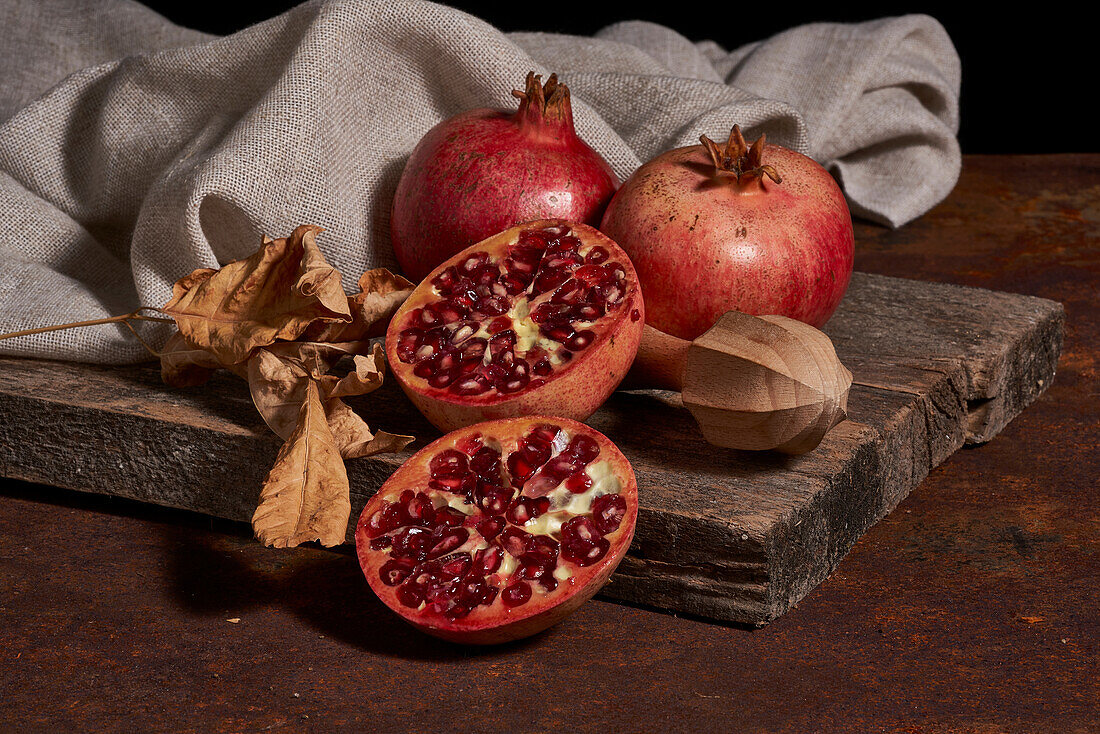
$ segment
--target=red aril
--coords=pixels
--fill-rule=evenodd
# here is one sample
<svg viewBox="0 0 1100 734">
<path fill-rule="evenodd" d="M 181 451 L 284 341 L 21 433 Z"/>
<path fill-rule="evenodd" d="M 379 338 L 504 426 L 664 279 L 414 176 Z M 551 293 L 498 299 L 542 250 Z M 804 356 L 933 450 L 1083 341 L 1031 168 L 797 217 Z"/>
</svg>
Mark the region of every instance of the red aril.
<svg viewBox="0 0 1100 734">
<path fill-rule="evenodd" d="M 634 360 L 644 323 L 644 309 L 634 268 L 619 246 L 590 226 L 560 220 L 539 220 L 508 229 L 453 256 L 424 279 L 392 318 L 385 340 L 389 367 L 408 396 L 427 418 L 444 431 L 488 419 L 543 414 L 585 420 L 614 391 Z"/>
<path fill-rule="evenodd" d="M 780 146 L 765 144 L 763 136 L 749 148 L 736 125 L 724 150 L 704 137 L 704 144 L 669 150 L 639 168 L 623 185 L 607 208 L 600 228 L 630 255 L 640 278 L 647 307 L 647 321 L 653 327 L 683 339 L 693 340 L 713 325 L 722 314 L 732 310 L 754 315 L 784 315 L 820 328 L 833 313 L 846 291 L 853 267 L 854 239 L 851 217 L 842 191 L 827 171 L 810 158 Z"/>
<path fill-rule="evenodd" d="M 596 225 L 619 182 L 604 159 L 575 134 L 568 88 L 552 74 L 544 87 L 539 76 L 528 73 L 525 92 L 513 91 L 520 101 L 518 110 L 473 109 L 439 123 L 420 140 L 407 162 L 395 192 L 390 223 L 393 248 L 402 270 L 415 282 L 445 260 L 466 247 L 517 223 L 542 218 L 560 218 Z"/>
<path fill-rule="evenodd" d="M 474 644 L 499 643 L 532 635 L 562 620 L 604 585 L 631 544 L 637 516 L 637 486 L 630 464 L 609 439 L 584 424 L 559 418 L 537 416 L 480 423 L 445 435 L 411 457 L 385 483 L 364 508 L 355 531 L 359 562 L 372 589 L 387 606 L 424 632 L 449 640 Z M 578 493 L 571 481 L 581 475 L 587 479 L 587 487 Z"/>
</svg>

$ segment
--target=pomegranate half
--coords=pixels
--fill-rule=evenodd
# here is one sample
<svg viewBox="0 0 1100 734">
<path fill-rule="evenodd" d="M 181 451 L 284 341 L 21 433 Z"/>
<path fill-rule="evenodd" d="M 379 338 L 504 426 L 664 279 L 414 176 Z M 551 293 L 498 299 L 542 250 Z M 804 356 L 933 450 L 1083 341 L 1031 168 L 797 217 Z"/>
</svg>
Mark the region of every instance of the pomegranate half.
<svg viewBox="0 0 1100 734">
<path fill-rule="evenodd" d="M 559 418 L 537 416 L 486 422 L 446 434 L 414 455 L 395 472 L 365 506 L 355 532 L 359 563 L 372 589 L 386 605 L 422 631 L 451 641 L 475 644 L 499 643 L 532 635 L 562 620 L 604 585 L 631 544 L 638 507 L 636 479 L 627 460 L 610 440 L 585 424 Z"/>
<path fill-rule="evenodd" d="M 576 134 L 568 87 L 551 74 L 544 87 L 535 73 L 527 74 L 525 91 L 512 91 L 520 101 L 517 111 L 482 108 L 465 111 L 434 126 L 417 144 L 406 163 L 396 189 L 391 212 L 391 240 L 398 263 L 407 276 L 417 281 L 446 259 L 466 247 L 519 222 L 548 217 L 563 218 L 596 226 L 619 181 L 606 161 Z"/>
<path fill-rule="evenodd" d="M 609 204 L 599 228 L 630 254 L 641 280 L 650 326 L 683 339 L 694 340 L 731 309 L 752 315 L 783 315 L 820 328 L 837 308 L 848 286 L 853 266 L 854 240 L 852 220 L 842 191 L 829 173 L 812 159 L 781 146 L 767 144 L 763 137 L 748 147 L 736 125 L 724 149 L 703 136 L 703 144 L 670 150 L 641 166 L 623 185 Z"/>
<path fill-rule="evenodd" d="M 392 373 L 415 405 L 433 424 L 445 431 L 488 419 L 544 414 L 583 420 L 593 413 L 619 385 L 635 357 L 644 324 L 644 308 L 637 276 L 628 257 L 615 243 L 590 226 L 555 219 L 534 221 L 508 229 L 462 251 L 435 269 L 414 291 L 392 318 L 386 335 L 386 353 Z"/>
</svg>

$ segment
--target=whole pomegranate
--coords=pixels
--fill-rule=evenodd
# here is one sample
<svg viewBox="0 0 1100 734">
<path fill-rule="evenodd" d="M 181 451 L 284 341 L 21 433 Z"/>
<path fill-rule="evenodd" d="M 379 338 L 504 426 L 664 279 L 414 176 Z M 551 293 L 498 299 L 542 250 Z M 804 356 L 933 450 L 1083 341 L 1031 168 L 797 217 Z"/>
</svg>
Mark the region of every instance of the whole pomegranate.
<svg viewBox="0 0 1100 734">
<path fill-rule="evenodd" d="M 700 144 L 671 150 L 642 165 L 616 192 L 599 227 L 630 255 L 642 284 L 650 325 L 684 339 L 694 339 L 713 325 L 723 313 L 733 310 L 753 315 L 780 314 L 820 328 L 836 310 L 847 288 L 853 267 L 854 237 L 851 215 L 841 190 L 829 173 L 812 159 L 783 147 L 766 144 L 764 136 L 748 147 L 738 126 L 734 126 L 724 150 L 704 135 Z"/>
<path fill-rule="evenodd" d="M 391 214 L 391 240 L 398 263 L 409 277 L 417 281 L 446 259 L 475 242 L 521 222 L 543 218 L 562 218 L 595 226 L 619 183 L 606 161 L 575 134 L 568 88 L 552 74 L 544 86 L 533 72 L 527 75 L 525 92 L 512 91 L 521 100 L 517 112 L 480 108 L 459 114 L 436 125 L 418 143 L 407 162 L 396 189 Z"/>
<path fill-rule="evenodd" d="M 564 419 L 535 416 L 482 423 L 445 435 L 411 457 L 388 479 L 363 510 L 355 532 L 358 561 L 372 589 L 385 604 L 424 632 L 452 641 L 479 644 L 497 643 L 532 635 L 560 621 L 603 587 L 632 542 L 638 508 L 636 479 L 627 460 L 608 438 L 583 424 Z"/>
<path fill-rule="evenodd" d="M 638 279 L 629 259 L 615 243 L 590 226 L 554 219 L 531 222 L 505 230 L 452 256 L 423 280 L 392 317 L 386 336 L 386 354 L 392 373 L 411 400 L 433 424 L 445 431 L 488 419 L 545 414 L 584 420 L 606 400 L 624 377 L 637 352 L 645 317 Z"/>
</svg>

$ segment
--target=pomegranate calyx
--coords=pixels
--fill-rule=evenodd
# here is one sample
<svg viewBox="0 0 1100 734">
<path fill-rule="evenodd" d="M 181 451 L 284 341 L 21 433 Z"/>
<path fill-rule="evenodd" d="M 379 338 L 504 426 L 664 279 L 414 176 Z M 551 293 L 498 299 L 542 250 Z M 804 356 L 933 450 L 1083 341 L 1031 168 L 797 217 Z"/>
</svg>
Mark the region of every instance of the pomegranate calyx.
<svg viewBox="0 0 1100 734">
<path fill-rule="evenodd" d="M 526 76 L 526 91 L 512 90 L 512 95 L 521 101 L 515 116 L 523 130 L 537 137 L 548 137 L 561 140 L 576 137 L 568 87 L 564 84 L 558 82 L 556 73 L 552 73 L 545 84 L 541 84 L 541 76 L 531 71 Z"/>
<path fill-rule="evenodd" d="M 738 125 L 734 125 L 731 131 L 724 150 L 704 134 L 700 136 L 700 141 L 712 159 L 718 175 L 734 176 L 739 184 L 762 179 L 765 175 L 776 183 L 781 183 L 782 179 L 774 167 L 762 163 L 763 152 L 766 136 L 762 134 L 751 146 L 747 144 Z"/>
</svg>

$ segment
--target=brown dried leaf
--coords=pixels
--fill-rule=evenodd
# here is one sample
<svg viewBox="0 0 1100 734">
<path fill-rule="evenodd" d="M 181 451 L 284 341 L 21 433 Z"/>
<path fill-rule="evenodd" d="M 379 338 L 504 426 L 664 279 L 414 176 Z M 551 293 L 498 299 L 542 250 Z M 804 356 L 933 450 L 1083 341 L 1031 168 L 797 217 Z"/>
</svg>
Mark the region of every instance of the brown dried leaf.
<svg viewBox="0 0 1100 734">
<path fill-rule="evenodd" d="M 327 369 L 326 362 L 331 356 L 352 353 L 351 349 L 363 346 L 361 342 L 330 344 L 291 342 L 258 349 L 249 360 L 247 377 L 254 403 L 267 424 L 274 432 L 286 440 L 296 428 L 307 385 L 317 379 L 333 436 L 343 458 L 358 458 L 388 451 L 398 451 L 412 441 L 414 437 L 382 432 L 372 433 L 363 419 L 341 400 L 340 396 L 361 395 L 381 385 L 384 356 L 381 346 L 376 344 L 370 356 L 355 355 L 356 370 L 343 378 L 324 374 Z M 311 360 L 320 366 L 309 367 Z"/>
<path fill-rule="evenodd" d="M 347 298 L 352 319 L 350 323 L 315 323 L 302 338 L 306 340 L 324 342 L 357 341 L 383 335 L 390 320 L 397 309 L 407 298 L 414 287 L 410 281 L 383 268 L 377 268 L 363 273 L 358 282 L 360 292 Z"/>
<path fill-rule="evenodd" d="M 247 363 L 247 379 L 254 404 L 269 427 L 282 438 L 287 439 L 293 432 L 297 424 L 299 410 L 305 395 L 305 385 L 311 378 L 322 382 L 322 394 L 324 401 L 335 377 L 325 377 L 328 370 L 344 355 L 353 354 L 366 344 L 359 342 L 329 344 L 309 342 L 281 342 L 255 351 Z"/>
<path fill-rule="evenodd" d="M 347 459 L 364 457 L 382 453 L 399 451 L 414 440 L 413 436 L 394 434 L 383 431 L 372 433 L 364 420 L 343 401 L 337 398 L 332 398 L 326 402 L 326 410 L 329 424 L 343 458 Z"/>
<path fill-rule="evenodd" d="M 338 545 L 344 541 L 350 514 L 349 484 L 345 468 L 326 418 L 317 383 L 311 379 L 306 381 L 305 398 L 302 403 L 296 429 L 280 450 L 274 465 L 266 478 L 252 522 L 255 535 L 265 545 L 277 547 L 293 547 L 307 541 L 318 540 L 325 546 Z"/>
<path fill-rule="evenodd" d="M 243 362 L 256 347 L 272 344 L 277 340 L 294 340 L 316 322 L 350 322 L 352 318 L 348 299 L 343 291 L 339 272 L 325 261 L 314 241 L 320 227 L 303 224 L 288 238 L 268 241 L 249 258 L 228 264 L 217 271 L 197 270 L 175 283 L 172 299 L 160 310 L 174 319 L 185 339 L 192 345 L 206 349 L 225 365 Z"/>
<path fill-rule="evenodd" d="M 362 355 L 358 354 L 353 357 L 355 369 L 339 380 L 326 392 L 327 397 L 336 398 L 366 394 L 380 387 L 383 381 L 385 366 L 385 355 L 381 344 L 374 343 L 371 355 Z"/>
<path fill-rule="evenodd" d="M 163 383 L 173 387 L 188 387 L 204 384 L 221 365 L 213 355 L 205 350 L 193 347 L 186 342 L 180 333 L 176 332 L 169 339 L 159 353 L 161 362 L 161 371 Z"/>
</svg>

